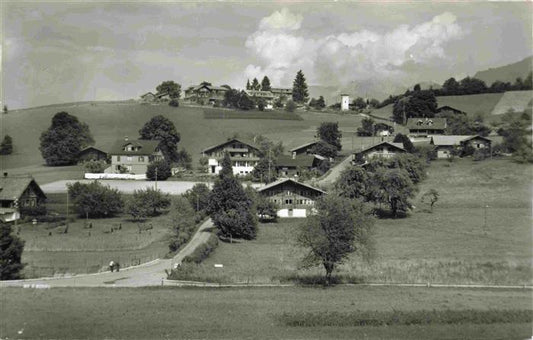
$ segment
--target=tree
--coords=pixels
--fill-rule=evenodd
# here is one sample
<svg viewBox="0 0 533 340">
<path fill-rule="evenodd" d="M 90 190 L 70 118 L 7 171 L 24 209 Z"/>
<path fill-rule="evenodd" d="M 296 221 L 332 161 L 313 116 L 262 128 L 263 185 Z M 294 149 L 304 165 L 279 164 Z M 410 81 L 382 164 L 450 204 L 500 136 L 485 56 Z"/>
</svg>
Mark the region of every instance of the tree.
<svg viewBox="0 0 533 340">
<path fill-rule="evenodd" d="M 171 170 L 169 163 L 165 160 L 158 160 L 150 163 L 147 167 L 147 169 L 146 176 L 148 180 L 154 180 L 163 181 L 167 179 L 172 175 Z"/>
<path fill-rule="evenodd" d="M 379 198 L 381 202 L 388 204 L 390 206 L 393 217 L 398 217 L 399 212 L 405 213 L 410 205 L 409 200 L 413 198 L 416 192 L 416 188 L 410 178 L 406 170 L 400 169 L 380 169 L 375 175 L 378 180 L 381 184 L 380 188 L 381 194 Z"/>
<path fill-rule="evenodd" d="M 297 106 L 295 102 L 292 100 L 288 100 L 286 103 L 285 107 L 285 111 L 289 112 L 293 112 L 295 111 Z"/>
<path fill-rule="evenodd" d="M 338 151 L 336 147 L 322 140 L 321 140 L 311 148 L 310 153 L 315 154 L 317 154 L 321 156 L 329 158 L 333 158 L 337 157 Z"/>
<path fill-rule="evenodd" d="M 209 204 L 209 200 L 210 190 L 206 184 L 202 183 L 197 183 L 190 189 L 186 191 L 183 195 L 189 202 L 192 208 L 197 212 L 206 210 Z"/>
<path fill-rule="evenodd" d="M 173 81 L 169 80 L 170 81 L 164 81 L 159 85 L 156 88 L 157 93 L 160 94 L 168 94 L 171 99 L 178 99 L 180 96 L 181 89 L 181 85 Z"/>
<path fill-rule="evenodd" d="M 155 216 L 159 214 L 160 210 L 168 208 L 171 203 L 170 197 L 168 194 L 164 194 L 159 190 L 149 187 L 144 189 L 135 190 L 131 198 L 128 202 L 126 209 L 126 212 L 132 215 L 136 219 L 141 219 L 147 216 Z"/>
<path fill-rule="evenodd" d="M 52 166 L 76 164 L 80 150 L 85 147 L 94 143 L 88 125 L 79 121 L 77 117 L 71 115 L 66 112 L 59 112 L 54 115 L 51 126 L 40 135 L 40 151 L 47 164 Z"/>
<path fill-rule="evenodd" d="M 390 159 L 390 163 L 389 168 L 396 168 L 405 170 L 413 183 L 416 184 L 418 183 L 426 177 L 426 167 L 419 157 L 413 154 L 398 154 Z"/>
<path fill-rule="evenodd" d="M 271 89 L 271 84 L 269 78 L 265 75 L 262 80 L 261 83 L 261 90 L 264 91 L 270 91 Z"/>
<path fill-rule="evenodd" d="M 373 136 L 374 134 L 374 121 L 372 118 L 366 117 L 362 119 L 362 126 L 357 128 L 357 135 L 360 136 Z"/>
<path fill-rule="evenodd" d="M 406 124 L 407 118 L 418 117 L 434 117 L 437 107 L 437 102 L 432 90 L 421 90 L 410 94 L 410 95 L 397 100 L 393 106 L 393 117 L 396 122 L 402 124 Z"/>
<path fill-rule="evenodd" d="M 450 95 L 454 95 L 459 93 L 460 87 L 459 83 L 452 77 L 445 81 L 442 86 L 442 90 L 443 90 L 445 94 Z"/>
<path fill-rule="evenodd" d="M 240 92 L 234 89 L 229 89 L 231 90 L 225 91 L 224 96 L 223 105 L 227 107 L 229 107 L 238 108 L 238 104 L 240 96 Z"/>
<path fill-rule="evenodd" d="M 430 189 L 421 196 L 421 202 L 430 206 L 430 211 L 432 212 L 434 204 L 438 201 L 439 195 L 438 191 L 434 189 Z"/>
<path fill-rule="evenodd" d="M 180 140 L 180 135 L 177 131 L 173 123 L 167 118 L 161 115 L 158 115 L 151 118 L 139 131 L 142 140 L 161 140 L 160 148 L 167 161 L 171 162 L 175 162 L 179 160 L 177 146 Z"/>
<path fill-rule="evenodd" d="M 335 188 L 340 195 L 347 198 L 352 199 L 356 199 L 365 200 L 368 194 L 367 189 L 369 177 L 368 173 L 361 167 L 350 167 L 343 170 L 335 183 Z"/>
<path fill-rule="evenodd" d="M 21 259 L 24 247 L 24 241 L 15 235 L 12 234 L 12 230 L 10 225 L 5 223 L 0 223 L 0 280 L 11 280 L 20 279 L 21 277 L 20 271 L 23 269 L 24 265 L 21 261 Z"/>
<path fill-rule="evenodd" d="M 416 84 L 413 89 L 414 92 L 418 92 L 421 91 L 421 87 L 420 84 Z"/>
<path fill-rule="evenodd" d="M 237 108 L 241 109 L 242 110 L 249 110 L 254 108 L 255 106 L 255 104 L 253 100 L 243 91 L 240 92 L 237 103 Z"/>
<path fill-rule="evenodd" d="M 12 153 L 13 149 L 13 142 L 11 136 L 7 135 L 6 134 L 0 145 L 0 155 L 8 155 Z"/>
<path fill-rule="evenodd" d="M 168 105 L 174 107 L 179 107 L 179 101 L 176 99 L 172 99 L 170 100 Z"/>
<path fill-rule="evenodd" d="M 252 89 L 250 83 L 249 79 L 247 79 L 246 88 L 246 90 L 251 90 Z"/>
<path fill-rule="evenodd" d="M 332 194 L 325 196 L 317 201 L 315 206 L 318 211 L 316 215 L 311 215 L 305 222 L 301 224 L 297 236 L 297 244 L 309 250 L 307 254 L 302 261 L 304 267 L 309 267 L 321 264 L 326 272 L 325 280 L 328 286 L 331 282 L 331 276 L 337 265 L 341 264 L 352 252 L 359 251 L 367 259 L 373 252 L 373 238 L 372 234 L 373 220 L 365 209 L 362 203 L 356 200 L 352 200 Z"/>
<path fill-rule="evenodd" d="M 85 161 L 83 164 L 84 170 L 88 172 L 89 173 L 103 173 L 105 169 L 109 166 L 107 162 L 104 160 L 98 160 L 90 159 L 92 160 Z"/>
<path fill-rule="evenodd" d="M 341 141 L 342 134 L 338 127 L 338 122 L 332 123 L 334 122 L 323 122 L 317 129 L 317 136 L 322 140 L 336 147 L 339 152 L 342 148 Z"/>
<path fill-rule="evenodd" d="M 266 156 L 262 157 L 252 171 L 251 175 L 254 181 L 260 181 L 266 184 L 275 181 L 277 178 L 277 174 L 275 170 L 276 168 L 277 161 L 276 157 L 272 157 L 267 154 Z"/>
<path fill-rule="evenodd" d="M 256 79 L 258 78 L 254 78 L 251 85 L 251 90 L 255 90 L 257 91 L 261 90 L 261 85 L 260 85 L 258 80 Z"/>
<path fill-rule="evenodd" d="M 170 238 L 169 247 L 170 251 L 177 251 L 180 247 L 188 242 L 196 230 L 195 213 L 188 200 L 182 196 L 177 196 L 172 200 L 169 218 L 170 216 L 170 227 L 172 231 L 172 234 Z"/>
<path fill-rule="evenodd" d="M 326 107 L 326 104 L 323 96 L 319 96 L 319 97 L 316 102 L 315 108 L 320 109 L 322 109 Z"/>
<path fill-rule="evenodd" d="M 474 94 L 485 93 L 487 89 L 485 82 L 476 78 L 467 77 L 463 79 L 459 82 L 461 94 Z"/>
<path fill-rule="evenodd" d="M 411 141 L 408 136 L 398 133 L 395 137 L 393 141 L 393 143 L 402 143 L 402 144 L 404 148 L 407 152 L 412 153 L 416 150 L 415 149 Z"/>
<path fill-rule="evenodd" d="M 92 217 L 96 218 L 111 217 L 122 211 L 124 204 L 120 192 L 117 190 L 104 185 L 97 181 L 93 181 L 93 182 L 86 184 L 78 182 L 71 184 L 67 184 L 68 194 L 71 199 L 76 205 L 78 214 L 83 217 Z"/>
<path fill-rule="evenodd" d="M 253 201 L 246 193 L 241 184 L 235 177 L 233 173 L 231 161 L 229 156 L 226 152 L 222 161 L 222 168 L 210 194 L 207 212 L 211 217 L 215 226 L 219 229 L 219 233 L 224 237 L 228 237 L 248 239 L 255 239 L 257 232 L 257 224 L 256 213 L 253 208 Z"/>
<path fill-rule="evenodd" d="M 188 170 L 192 169 L 192 158 L 190 154 L 183 148 L 182 149 L 178 151 L 178 158 L 177 165 L 182 167 Z"/>
<path fill-rule="evenodd" d="M 7 105 L 4 105 L 3 109 L 3 113 L 6 114 L 8 113 L 8 109 Z"/>
<path fill-rule="evenodd" d="M 357 97 L 353 102 L 353 106 L 357 109 L 362 109 L 366 108 L 367 104 L 365 100 L 361 97 Z"/>
<path fill-rule="evenodd" d="M 488 136 L 491 131 L 491 128 L 483 124 L 483 119 L 481 115 L 475 119 L 465 115 L 459 114 L 455 114 L 452 112 L 441 112 L 435 116 L 441 118 L 446 118 L 447 128 L 447 133 L 454 135 L 473 135 Z"/>
<path fill-rule="evenodd" d="M 307 86 L 305 77 L 301 69 L 297 73 L 297 74 L 293 83 L 293 87 L 292 96 L 293 101 L 297 103 L 303 103 L 307 102 L 308 96 L 308 88 Z"/>
<path fill-rule="evenodd" d="M 257 214 L 261 220 L 265 220 L 276 221 L 278 217 L 277 212 L 278 208 L 276 204 L 265 197 L 261 195 L 255 195 L 257 196 L 256 203 Z"/>
</svg>

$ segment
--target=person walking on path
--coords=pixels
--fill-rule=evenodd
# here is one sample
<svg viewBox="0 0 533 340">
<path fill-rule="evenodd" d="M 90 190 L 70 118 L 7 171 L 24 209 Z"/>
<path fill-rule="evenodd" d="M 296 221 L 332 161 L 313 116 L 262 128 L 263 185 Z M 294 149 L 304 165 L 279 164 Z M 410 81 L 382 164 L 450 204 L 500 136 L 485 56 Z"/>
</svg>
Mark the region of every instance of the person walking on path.
<svg viewBox="0 0 533 340">
<path fill-rule="evenodd" d="M 114 261 L 110 261 L 109 266 L 110 271 L 113 272 L 114 270 L 115 265 Z"/>
</svg>

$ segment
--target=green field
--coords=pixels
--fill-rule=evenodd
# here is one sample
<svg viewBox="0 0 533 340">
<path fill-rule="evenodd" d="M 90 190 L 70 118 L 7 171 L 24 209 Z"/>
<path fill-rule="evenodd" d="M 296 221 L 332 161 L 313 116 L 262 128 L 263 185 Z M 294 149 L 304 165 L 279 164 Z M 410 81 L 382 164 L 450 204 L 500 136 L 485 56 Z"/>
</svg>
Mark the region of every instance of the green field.
<svg viewBox="0 0 533 340">
<path fill-rule="evenodd" d="M 180 147 L 184 147 L 193 156 L 193 165 L 197 165 L 203 149 L 222 142 L 236 134 L 251 138 L 255 135 L 262 134 L 277 142 L 282 140 L 287 150 L 313 140 L 318 126 L 324 121 L 338 122 L 344 134 L 343 142 L 344 150 L 350 150 L 353 144 L 357 145 L 357 139 L 353 142 L 352 135 L 360 123 L 360 116 L 313 112 L 299 113 L 303 120 L 249 119 L 205 119 L 203 107 L 184 107 L 174 108 L 167 105 L 145 105 L 129 102 L 108 103 L 104 102 L 93 102 L 68 105 L 50 106 L 20 110 L 14 110 L 4 115 L 0 115 L 0 139 L 7 133 L 13 138 L 14 151 L 12 155 L 0 156 L 1 171 L 7 171 L 11 174 L 32 174 L 42 184 L 61 179 L 82 178 L 82 172 L 80 167 L 46 167 L 38 148 L 40 134 L 49 127 L 53 115 L 58 112 L 65 111 L 76 116 L 82 121 L 88 124 L 95 140 L 95 145 L 105 150 L 111 147 L 116 140 L 125 136 L 137 139 L 139 129 L 153 116 L 161 114 L 169 118 L 175 125 L 177 130 L 181 135 Z"/>
<path fill-rule="evenodd" d="M 231 110 L 225 109 L 209 108 L 211 109 L 204 109 L 204 118 L 209 119 L 258 119 L 289 120 L 303 120 L 298 114 L 282 111 L 258 111 L 254 110 L 242 111 Z"/>
<path fill-rule="evenodd" d="M 196 288 L 179 289 L 169 288 L 91 288 L 56 288 L 44 290 L 4 288 L 1 292 L 3 306 L 9 306 L 9 313 L 3 313 L 0 328 L 0 338 L 35 339 L 183 339 L 187 338 L 244 339 L 352 339 L 356 338 L 373 339 L 497 339 L 508 338 L 525 339 L 531 336 L 531 323 L 465 323 L 389 326 L 339 326 L 301 327 L 288 325 L 282 321 L 285 314 L 296 315 L 306 314 L 319 315 L 335 313 L 345 316 L 358 311 L 381 312 L 447 311 L 451 313 L 468 310 L 491 311 L 498 318 L 506 317 L 507 310 L 530 311 L 530 290 L 487 290 L 379 287 L 337 287 L 328 289 L 291 287 L 285 288 L 202 289 Z"/>
<path fill-rule="evenodd" d="M 441 161 L 433 162 L 428 171 L 428 179 L 421 183 L 419 196 L 431 187 L 437 189 L 440 196 L 433 213 L 426 212 L 424 207 L 415 199 L 416 208 L 407 219 L 376 219 L 376 257 L 373 263 L 368 264 L 355 255 L 339 268 L 338 275 L 346 282 L 402 282 L 472 284 L 532 284 L 531 251 L 530 166 L 515 164 L 505 160 L 474 162 L 469 158 L 452 163 Z M 305 281 L 323 274 L 323 269 L 302 270 L 297 267 L 304 252 L 293 243 L 295 227 L 303 220 L 283 219 L 276 224 L 261 224 L 257 240 L 230 244 L 222 243 L 208 259 L 193 272 L 196 279 L 229 282 L 268 282 Z M 214 264 L 224 264 L 223 268 L 214 269 Z"/>
</svg>

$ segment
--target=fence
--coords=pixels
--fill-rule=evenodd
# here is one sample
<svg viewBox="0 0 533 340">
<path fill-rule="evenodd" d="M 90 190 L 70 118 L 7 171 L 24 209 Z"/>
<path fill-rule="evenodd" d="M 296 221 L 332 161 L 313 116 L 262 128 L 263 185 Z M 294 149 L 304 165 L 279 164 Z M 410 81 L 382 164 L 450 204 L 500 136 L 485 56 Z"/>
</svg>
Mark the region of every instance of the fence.
<svg viewBox="0 0 533 340">
<path fill-rule="evenodd" d="M 146 174 L 126 174 L 104 173 L 85 173 L 85 179 L 116 179 L 137 180 L 146 180 Z"/>
</svg>

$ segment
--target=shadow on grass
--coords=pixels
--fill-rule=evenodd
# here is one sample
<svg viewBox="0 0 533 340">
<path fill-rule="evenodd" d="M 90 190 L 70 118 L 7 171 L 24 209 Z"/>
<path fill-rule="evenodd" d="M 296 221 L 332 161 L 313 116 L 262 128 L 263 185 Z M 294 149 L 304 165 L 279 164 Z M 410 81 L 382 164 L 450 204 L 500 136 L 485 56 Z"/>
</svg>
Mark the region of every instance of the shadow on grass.
<svg viewBox="0 0 533 340">
<path fill-rule="evenodd" d="M 293 283 L 301 285 L 318 286 L 329 286 L 324 275 L 313 274 L 305 275 L 294 274 L 294 275 L 277 276 L 272 278 L 273 281 L 278 281 L 278 279 L 280 283 Z M 340 284 L 356 284 L 365 283 L 365 280 L 363 278 L 353 275 L 333 275 L 329 284 L 330 286 Z"/>
</svg>

